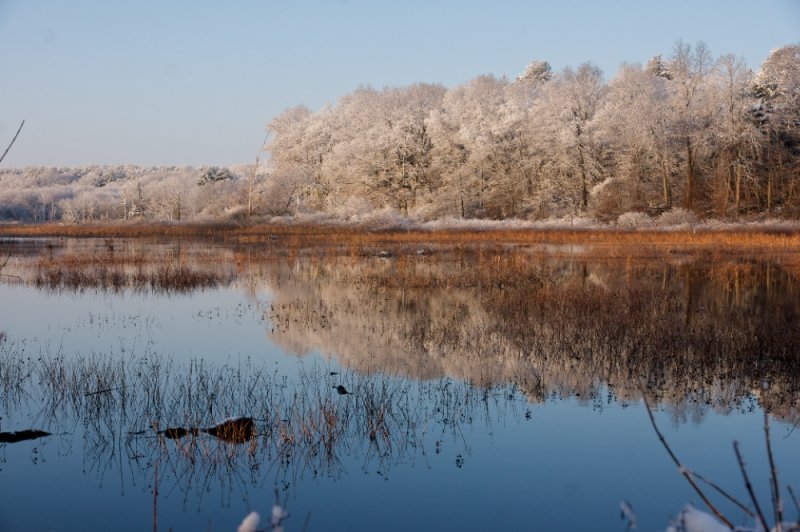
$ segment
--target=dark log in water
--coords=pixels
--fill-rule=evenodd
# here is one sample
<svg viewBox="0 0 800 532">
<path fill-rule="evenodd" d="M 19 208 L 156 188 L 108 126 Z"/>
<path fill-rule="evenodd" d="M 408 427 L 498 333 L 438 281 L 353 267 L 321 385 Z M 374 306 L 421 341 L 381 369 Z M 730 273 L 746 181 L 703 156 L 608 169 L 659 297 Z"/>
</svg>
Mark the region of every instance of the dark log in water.
<svg viewBox="0 0 800 532">
<path fill-rule="evenodd" d="M 51 433 L 39 430 L 31 429 L 29 430 L 25 430 L 14 432 L 0 432 L 0 443 L 16 443 L 24 441 L 33 440 L 51 435 Z"/>
<path fill-rule="evenodd" d="M 168 428 L 163 431 L 160 431 L 159 434 L 169 439 L 173 439 L 173 440 L 182 438 L 188 435 L 192 435 L 194 436 L 198 434 L 198 428 L 191 428 L 175 427 L 173 428 Z"/>
<path fill-rule="evenodd" d="M 180 439 L 187 436 L 196 436 L 201 432 L 207 434 L 225 442 L 232 443 L 243 443 L 251 439 L 255 434 L 255 428 L 254 419 L 247 417 L 234 418 L 229 419 L 217 425 L 207 428 L 185 427 L 171 427 L 157 433 L 172 440 Z"/>
<path fill-rule="evenodd" d="M 255 428 L 254 419 L 247 417 L 231 418 L 213 427 L 205 429 L 200 429 L 205 433 L 227 442 L 232 443 L 243 443 L 251 439 L 255 432 Z"/>
</svg>

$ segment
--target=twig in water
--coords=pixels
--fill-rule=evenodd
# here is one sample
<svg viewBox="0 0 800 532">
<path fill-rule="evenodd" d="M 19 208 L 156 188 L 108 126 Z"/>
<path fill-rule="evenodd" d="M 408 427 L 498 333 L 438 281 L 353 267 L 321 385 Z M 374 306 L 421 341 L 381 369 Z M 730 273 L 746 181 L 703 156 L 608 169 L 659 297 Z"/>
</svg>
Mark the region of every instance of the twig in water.
<svg viewBox="0 0 800 532">
<path fill-rule="evenodd" d="M 628 501 L 623 500 L 620 504 L 621 519 L 627 522 L 626 528 L 626 532 L 637 528 L 636 523 L 636 517 L 632 507 Z"/>
<path fill-rule="evenodd" d="M 307 529 L 310 522 L 311 516 L 311 512 L 309 511 L 306 516 L 303 527 L 302 526 L 301 532 L 306 532 Z"/>
<path fill-rule="evenodd" d="M 695 491 L 709 510 L 729 528 L 734 529 L 733 525 L 710 501 L 700 488 L 694 481 L 691 471 L 683 465 L 671 449 L 663 435 L 656 425 L 651 409 L 645 395 L 643 394 L 643 399 L 649 419 L 660 441 L 680 472 Z"/>
<path fill-rule="evenodd" d="M 746 471 L 743 459 L 739 450 L 738 442 L 734 441 L 733 446 L 746 488 L 757 513 L 760 522 L 764 530 L 769 530 L 766 520 L 755 495 L 750 481 Z"/>
<path fill-rule="evenodd" d="M 153 493 L 153 532 L 157 532 L 157 508 L 158 486 L 158 467 L 159 463 L 157 459 L 154 464 L 154 470 Z"/>
<path fill-rule="evenodd" d="M 109 388 L 96 391 L 92 392 L 86 392 L 83 396 L 88 397 L 101 394 L 106 393 L 117 390 L 119 388 L 117 387 L 111 387 L 113 388 Z"/>
</svg>

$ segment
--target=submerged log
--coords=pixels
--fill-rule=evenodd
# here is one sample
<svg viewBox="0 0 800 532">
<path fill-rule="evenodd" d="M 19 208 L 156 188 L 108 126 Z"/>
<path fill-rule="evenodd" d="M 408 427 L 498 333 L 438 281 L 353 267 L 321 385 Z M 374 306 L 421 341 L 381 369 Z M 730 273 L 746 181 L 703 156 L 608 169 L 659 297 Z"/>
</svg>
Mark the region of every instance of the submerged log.
<svg viewBox="0 0 800 532">
<path fill-rule="evenodd" d="M 16 443 L 29 440 L 32 440 L 51 435 L 51 433 L 39 430 L 31 429 L 29 430 L 25 430 L 14 432 L 0 432 L 0 443 Z"/>
<path fill-rule="evenodd" d="M 166 438 L 176 440 L 188 436 L 196 436 L 201 432 L 209 435 L 226 442 L 233 443 L 243 443 L 249 440 L 255 433 L 255 424 L 253 419 L 248 417 L 237 417 L 228 419 L 217 425 L 208 428 L 186 427 L 173 427 L 158 431 L 158 434 Z"/>
<path fill-rule="evenodd" d="M 255 424 L 253 419 L 248 417 L 239 417 L 226 420 L 219 424 L 206 429 L 201 429 L 203 432 L 224 441 L 231 443 L 243 443 L 251 439 L 255 432 Z"/>
<path fill-rule="evenodd" d="M 173 428 L 168 428 L 164 430 L 159 432 L 159 434 L 169 439 L 173 439 L 173 440 L 182 438 L 188 435 L 196 436 L 198 433 L 198 428 L 191 428 L 175 427 Z"/>
</svg>

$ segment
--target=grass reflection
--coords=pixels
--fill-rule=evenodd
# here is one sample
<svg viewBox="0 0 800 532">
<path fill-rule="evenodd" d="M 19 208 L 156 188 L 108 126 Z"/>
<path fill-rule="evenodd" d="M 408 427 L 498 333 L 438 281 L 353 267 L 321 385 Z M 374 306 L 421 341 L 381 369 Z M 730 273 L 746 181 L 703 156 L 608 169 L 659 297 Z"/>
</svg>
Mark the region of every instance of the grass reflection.
<svg viewBox="0 0 800 532">
<path fill-rule="evenodd" d="M 340 477 L 345 473 L 345 464 L 356 460 L 364 471 L 387 476 L 397 464 L 427 460 L 428 452 L 440 452 L 442 441 L 450 439 L 463 449 L 463 426 L 479 423 L 492 424 L 511 413 L 522 420 L 526 402 L 508 388 L 477 389 L 464 382 L 447 379 L 419 382 L 379 374 L 337 373 L 318 367 L 303 367 L 294 381 L 249 358 L 223 365 L 211 365 L 201 360 L 180 364 L 150 352 L 134 356 L 96 354 L 66 358 L 59 354 L 30 357 L 15 345 L 7 342 L 0 346 L 0 373 L 4 392 L 0 400 L 4 422 L 13 426 L 24 422 L 54 435 L 49 437 L 69 441 L 83 439 L 85 469 L 102 478 L 111 473 L 130 478 L 130 482 L 153 484 L 156 466 L 160 491 L 178 489 L 183 495 L 185 504 L 199 504 L 212 486 L 227 498 L 268 483 L 287 490 L 301 478 Z M 345 386 L 350 393 L 338 394 L 336 386 Z"/>
</svg>

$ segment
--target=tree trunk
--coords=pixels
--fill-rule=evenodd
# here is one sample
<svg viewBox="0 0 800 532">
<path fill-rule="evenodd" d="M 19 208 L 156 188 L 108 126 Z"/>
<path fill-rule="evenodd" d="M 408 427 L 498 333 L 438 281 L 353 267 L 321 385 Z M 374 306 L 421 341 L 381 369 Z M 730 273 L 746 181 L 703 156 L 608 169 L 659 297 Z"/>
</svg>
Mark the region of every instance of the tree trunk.
<svg viewBox="0 0 800 532">
<path fill-rule="evenodd" d="M 588 206 L 588 201 L 587 178 L 585 167 L 585 160 L 583 150 L 580 144 L 578 148 L 579 152 L 580 180 L 581 196 L 581 209 L 585 211 Z"/>
<path fill-rule="evenodd" d="M 737 217 L 740 215 L 741 195 L 741 177 L 742 179 L 741 165 L 737 162 L 735 165 L 735 213 Z"/>
<path fill-rule="evenodd" d="M 694 164 L 693 151 L 690 137 L 687 136 L 685 140 L 686 144 L 687 164 L 686 202 L 686 208 L 690 211 L 693 207 L 694 196 L 693 192 L 694 186 Z"/>
<path fill-rule="evenodd" d="M 669 173 L 667 167 L 666 161 L 664 156 L 660 157 L 662 176 L 662 184 L 663 202 L 666 209 L 672 209 L 672 199 L 670 182 Z"/>
</svg>

